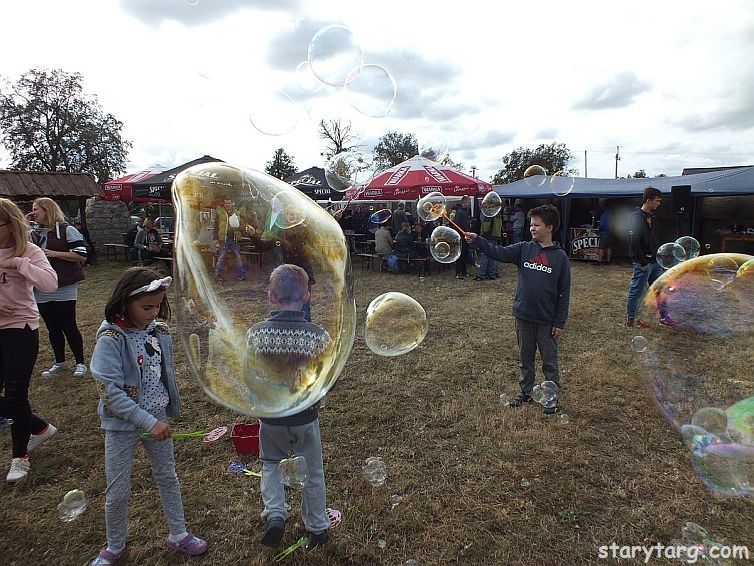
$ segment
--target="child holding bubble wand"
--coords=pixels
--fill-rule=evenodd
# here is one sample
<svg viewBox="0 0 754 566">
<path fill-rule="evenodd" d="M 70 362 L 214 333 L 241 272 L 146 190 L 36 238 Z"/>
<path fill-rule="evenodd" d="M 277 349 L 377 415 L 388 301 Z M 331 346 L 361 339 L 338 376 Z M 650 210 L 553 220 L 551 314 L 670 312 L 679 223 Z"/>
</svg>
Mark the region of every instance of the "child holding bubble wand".
<svg viewBox="0 0 754 566">
<path fill-rule="evenodd" d="M 277 466 L 281 460 L 288 458 L 291 450 L 306 459 L 307 477 L 302 491 L 301 515 L 308 533 L 309 547 L 321 546 L 327 542 L 330 522 L 326 509 L 326 491 L 318 415 L 320 407 L 319 401 L 305 410 L 290 416 L 278 418 L 260 418 L 260 458 L 263 463 L 261 492 L 264 508 L 261 517 L 267 523 L 261 541 L 263 545 L 277 547 L 282 540 L 288 513 L 285 504 L 284 486 Z M 271 272 L 268 296 L 272 311 L 268 319 L 253 326 L 247 333 L 247 348 L 251 356 L 265 358 L 268 364 L 274 363 L 289 375 L 289 384 L 300 388 L 300 374 L 303 366 L 326 351 L 332 344 L 332 339 L 325 329 L 306 320 L 302 307 L 310 301 L 309 277 L 303 268 L 290 264 L 282 264 Z"/>
<path fill-rule="evenodd" d="M 552 204 L 533 208 L 529 213 L 532 241 L 515 243 L 508 246 L 497 246 L 473 233 L 466 234 L 466 240 L 494 260 L 516 264 L 518 268 L 518 282 L 512 310 L 520 356 L 520 373 L 519 384 L 522 392 L 508 404 L 512 407 L 519 407 L 532 401 L 531 395 L 535 380 L 535 357 L 538 349 L 542 360 L 542 368 L 545 378 L 560 387 L 557 340 L 563 333 L 568 313 L 570 297 L 570 265 L 566 253 L 551 237 L 561 224 L 558 210 Z M 557 404 L 544 407 L 544 414 L 555 414 L 558 410 Z"/>
<path fill-rule="evenodd" d="M 148 268 L 136 267 L 125 271 L 110 296 L 105 308 L 105 318 L 99 330 L 90 368 L 100 395 L 98 410 L 102 427 L 105 431 L 105 470 L 107 482 L 105 505 L 107 544 L 91 562 L 91 566 L 108 566 L 118 563 L 125 553 L 127 536 L 127 506 L 131 488 L 131 474 L 136 446 L 141 442 L 151 462 L 154 480 L 158 487 L 170 533 L 166 543 L 168 548 L 193 556 L 207 552 L 207 542 L 187 532 L 179 483 L 176 473 L 169 418 L 178 416 L 180 409 L 172 352 L 172 341 L 165 322 L 170 319 L 170 306 L 165 292 L 173 281 Z M 142 432 L 149 431 L 152 439 L 142 439 Z"/>
</svg>

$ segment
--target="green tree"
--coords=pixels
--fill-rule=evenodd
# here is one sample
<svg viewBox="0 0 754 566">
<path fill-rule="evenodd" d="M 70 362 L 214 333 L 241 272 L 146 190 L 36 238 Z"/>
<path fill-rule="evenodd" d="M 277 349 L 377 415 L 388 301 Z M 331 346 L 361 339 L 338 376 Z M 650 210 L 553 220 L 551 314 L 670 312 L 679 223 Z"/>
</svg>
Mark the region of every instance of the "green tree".
<svg viewBox="0 0 754 566">
<path fill-rule="evenodd" d="M 524 174 L 527 168 L 533 165 L 539 165 L 545 168 L 549 175 L 559 171 L 565 170 L 570 159 L 574 156 L 565 144 L 553 142 L 549 144 L 541 144 L 535 149 L 519 147 L 503 157 L 503 168 L 496 173 L 492 179 L 492 184 L 501 184 L 510 183 L 524 178 Z M 579 173 L 577 169 L 566 169 L 572 176 Z"/>
<path fill-rule="evenodd" d="M 339 153 L 351 151 L 362 146 L 358 142 L 359 136 L 351 132 L 352 127 L 350 121 L 346 123 L 342 123 L 340 119 L 325 121 L 324 119 L 320 121 L 318 131 L 320 139 L 324 140 L 326 145 L 322 154 L 328 160 Z"/>
<path fill-rule="evenodd" d="M 633 178 L 647 178 L 648 176 L 645 170 L 644 169 L 640 169 L 633 174 Z M 630 174 L 629 177 L 631 177 Z"/>
<path fill-rule="evenodd" d="M 272 159 L 266 163 L 265 173 L 280 179 L 284 179 L 296 173 L 296 167 L 292 157 L 281 147 L 276 150 Z"/>
<path fill-rule="evenodd" d="M 10 84 L 6 79 L 0 87 L 0 127 L 2 143 L 11 155 L 11 167 L 22 170 L 84 172 L 92 174 L 98 182 L 105 182 L 125 171 L 130 143 L 122 138 L 123 124 L 112 115 L 103 111 L 94 95 L 86 95 L 83 90 L 83 76 L 78 73 L 68 73 L 60 69 L 31 69 L 22 75 L 15 84 Z"/>
<path fill-rule="evenodd" d="M 418 155 L 418 142 L 415 134 L 392 131 L 382 136 L 373 151 L 374 159 L 374 164 L 380 168 L 389 168 L 415 156 Z"/>
</svg>

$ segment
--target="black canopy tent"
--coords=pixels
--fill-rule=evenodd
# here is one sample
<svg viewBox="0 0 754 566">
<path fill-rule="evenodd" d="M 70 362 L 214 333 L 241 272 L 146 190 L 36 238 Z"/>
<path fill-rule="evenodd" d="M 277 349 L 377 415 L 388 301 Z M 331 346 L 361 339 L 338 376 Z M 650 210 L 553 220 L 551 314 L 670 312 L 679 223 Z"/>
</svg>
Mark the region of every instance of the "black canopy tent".
<svg viewBox="0 0 754 566">
<path fill-rule="evenodd" d="M 558 199 L 561 206 L 561 242 L 568 243 L 572 200 L 576 198 L 602 199 L 607 198 L 640 198 L 646 186 L 654 186 L 669 198 L 680 187 L 687 187 L 693 203 L 690 212 L 691 234 L 697 236 L 698 228 L 700 199 L 706 197 L 754 195 L 754 165 L 717 171 L 680 176 L 630 179 L 606 179 L 574 178 L 574 187 L 567 196 L 559 197 L 553 193 L 550 182 L 551 177 L 532 177 L 504 185 L 495 185 L 494 189 L 502 198 L 521 199 Z"/>
<path fill-rule="evenodd" d="M 324 169 L 319 167 L 311 167 L 303 171 L 297 173 L 284 179 L 285 182 L 291 185 L 308 196 L 315 201 L 339 201 L 343 199 L 344 193 L 336 191 L 330 187 L 326 179 Z"/>
<path fill-rule="evenodd" d="M 142 182 L 133 184 L 132 193 L 133 197 L 148 199 L 154 199 L 155 202 L 163 201 L 167 203 L 171 202 L 172 198 L 171 192 L 172 182 L 178 174 L 188 168 L 198 164 L 212 162 L 222 162 L 222 160 L 206 155 L 203 156 L 153 176 Z"/>
</svg>

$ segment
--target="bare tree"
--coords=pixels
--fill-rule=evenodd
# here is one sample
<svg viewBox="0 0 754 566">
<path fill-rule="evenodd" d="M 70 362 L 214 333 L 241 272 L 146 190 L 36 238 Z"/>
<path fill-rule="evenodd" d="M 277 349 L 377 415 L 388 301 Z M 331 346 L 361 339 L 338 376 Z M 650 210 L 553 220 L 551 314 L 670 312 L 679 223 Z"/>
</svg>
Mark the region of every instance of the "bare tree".
<svg viewBox="0 0 754 566">
<path fill-rule="evenodd" d="M 351 124 L 349 120 L 345 125 L 340 119 L 325 121 L 324 119 L 319 122 L 319 128 L 318 132 L 321 139 L 325 141 L 326 146 L 322 155 L 329 159 L 339 153 L 353 150 L 362 146 L 362 144 L 358 144 L 359 136 L 351 133 Z"/>
</svg>

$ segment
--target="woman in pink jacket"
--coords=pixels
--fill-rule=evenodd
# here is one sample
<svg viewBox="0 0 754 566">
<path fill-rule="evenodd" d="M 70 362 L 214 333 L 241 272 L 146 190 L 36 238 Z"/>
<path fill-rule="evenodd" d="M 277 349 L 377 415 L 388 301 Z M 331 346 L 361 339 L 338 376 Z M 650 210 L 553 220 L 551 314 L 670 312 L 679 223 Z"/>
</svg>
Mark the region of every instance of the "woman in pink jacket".
<svg viewBox="0 0 754 566">
<path fill-rule="evenodd" d="M 0 198 L 0 394 L 0 416 L 13 421 L 11 426 L 12 444 L 12 459 L 7 481 L 13 482 L 26 478 L 30 467 L 28 453 L 57 433 L 56 428 L 32 413 L 28 398 L 29 384 L 38 353 L 39 343 L 39 314 L 33 292 L 34 287 L 46 292 L 53 292 L 57 287 L 57 274 L 40 248 L 28 241 L 29 226 L 21 210 L 11 200 Z"/>
</svg>

